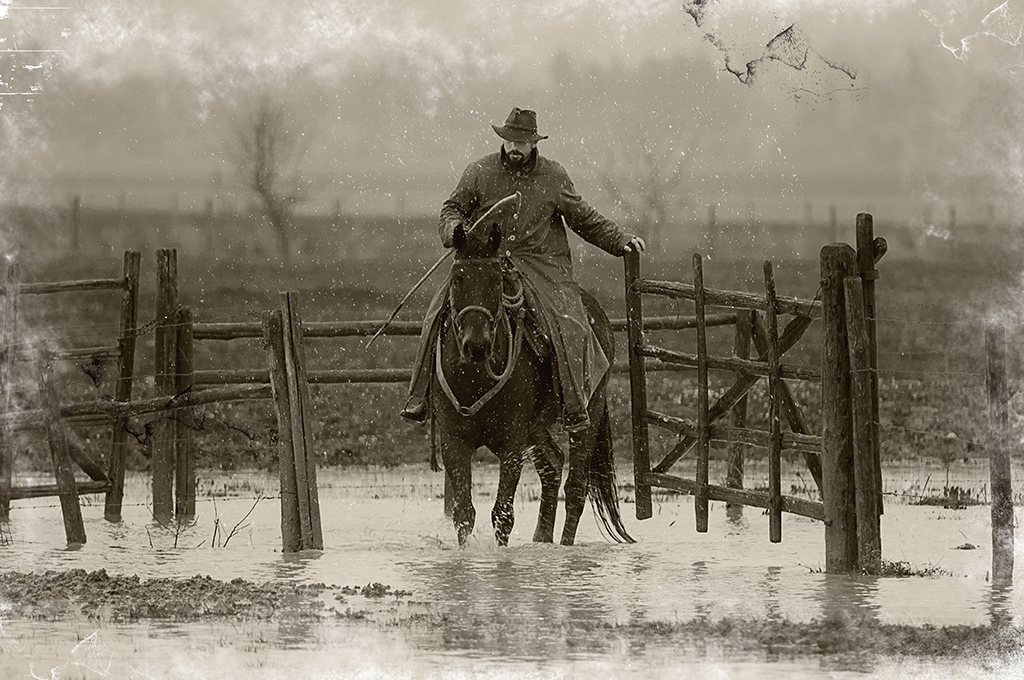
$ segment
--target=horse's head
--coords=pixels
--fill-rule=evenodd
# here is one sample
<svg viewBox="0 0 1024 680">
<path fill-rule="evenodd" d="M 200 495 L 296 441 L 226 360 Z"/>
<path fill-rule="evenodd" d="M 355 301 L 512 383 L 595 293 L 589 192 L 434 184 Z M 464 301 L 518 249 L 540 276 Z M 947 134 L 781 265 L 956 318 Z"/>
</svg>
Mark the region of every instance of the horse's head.
<svg viewBox="0 0 1024 680">
<path fill-rule="evenodd" d="M 461 226 L 456 229 L 453 241 L 455 252 L 450 285 L 450 309 L 460 356 L 479 362 L 484 360 L 491 350 L 501 312 L 502 272 L 498 254 L 502 237 L 500 228 L 497 223 L 492 223 L 489 230 L 482 225 L 468 235 Z"/>
</svg>

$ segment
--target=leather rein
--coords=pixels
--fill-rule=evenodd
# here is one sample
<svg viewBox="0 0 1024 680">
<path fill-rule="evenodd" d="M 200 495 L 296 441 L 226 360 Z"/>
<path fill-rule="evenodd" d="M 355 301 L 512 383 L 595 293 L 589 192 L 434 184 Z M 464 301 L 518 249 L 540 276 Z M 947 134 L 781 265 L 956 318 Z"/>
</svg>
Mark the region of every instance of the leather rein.
<svg viewBox="0 0 1024 680">
<path fill-rule="evenodd" d="M 503 275 L 502 282 L 501 306 L 496 313 L 480 305 L 467 305 L 454 314 L 452 321 L 456 336 L 460 335 L 461 319 L 469 312 L 474 311 L 483 313 L 496 331 L 499 324 L 503 325 L 508 342 L 504 367 L 501 373 L 496 373 L 491 366 L 491 357 L 495 354 L 494 341 L 499 336 L 497 332 L 492 333 L 491 349 L 484 361 L 488 377 L 496 383 L 470 406 L 463 405 L 453 391 L 445 376 L 442 361 L 442 339 L 445 333 L 439 333 L 435 348 L 435 371 L 442 390 L 460 415 L 470 417 L 479 412 L 502 388 L 510 379 L 521 352 L 525 312 L 523 284 L 521 280 L 515 279 L 516 288 L 510 295 L 505 292 L 505 279 Z M 493 265 L 502 263 L 499 258 L 484 258 L 464 261 L 464 264 Z M 513 313 L 516 319 L 514 333 L 509 317 Z"/>
</svg>

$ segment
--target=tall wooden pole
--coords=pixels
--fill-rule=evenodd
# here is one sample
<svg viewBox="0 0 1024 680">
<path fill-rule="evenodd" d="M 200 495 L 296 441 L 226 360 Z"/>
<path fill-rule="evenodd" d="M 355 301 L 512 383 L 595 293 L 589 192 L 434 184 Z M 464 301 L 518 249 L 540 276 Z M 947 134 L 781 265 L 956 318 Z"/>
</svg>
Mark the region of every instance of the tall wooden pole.
<svg viewBox="0 0 1024 680">
<path fill-rule="evenodd" d="M 820 278 L 822 289 L 822 448 L 822 492 L 826 515 L 825 538 L 826 573 L 851 573 L 857 566 L 857 545 L 855 487 L 852 436 L 849 353 L 845 317 L 843 279 L 856 273 L 856 262 L 854 250 L 846 244 L 830 244 L 821 249 L 820 256 Z"/>
<path fill-rule="evenodd" d="M 195 440 L 195 409 L 179 409 L 175 420 L 175 514 L 178 519 L 195 517 L 196 489 Z M 178 310 L 177 318 L 176 359 L 176 396 L 190 395 L 194 385 L 193 332 L 193 317 L 191 309 L 183 308 Z"/>
<path fill-rule="evenodd" d="M 769 402 L 768 417 L 771 444 L 769 448 L 769 517 L 770 541 L 774 543 L 782 542 L 781 454 L 782 443 L 781 426 L 781 360 L 779 348 L 777 313 L 777 301 L 773 267 L 771 261 L 765 261 L 763 265 L 765 284 L 766 322 L 766 332 L 768 344 L 769 384 Z"/>
<path fill-rule="evenodd" d="M 737 310 L 733 352 L 736 357 L 742 359 L 748 359 L 750 355 L 750 350 L 756 314 L 754 310 Z M 744 468 L 745 446 L 739 443 L 731 443 L 729 447 L 729 461 L 727 475 L 726 486 L 730 488 L 742 489 L 744 485 Z M 746 423 L 748 398 L 745 393 L 730 410 L 730 426 L 736 428 L 744 428 Z M 743 506 L 734 506 L 740 508 Z"/>
<path fill-rule="evenodd" d="M 176 393 L 176 349 L 177 272 L 176 249 L 159 249 L 157 253 L 157 285 L 155 347 L 155 379 L 157 395 L 171 397 Z M 175 461 L 174 439 L 176 432 L 174 420 L 165 413 L 157 419 L 153 427 L 152 456 L 152 496 L 154 520 L 160 523 L 169 523 L 173 510 L 173 488 Z"/>
<path fill-rule="evenodd" d="M 710 450 L 708 380 L 708 352 L 707 354 L 705 292 L 703 280 L 702 259 L 699 254 L 694 254 L 692 260 L 695 293 L 696 345 L 698 381 L 696 472 L 695 506 L 696 528 L 697 532 L 707 532 L 709 515 L 708 489 L 709 481 L 709 458 Z"/>
<path fill-rule="evenodd" d="M 296 292 L 281 292 L 285 364 L 291 412 L 294 465 L 296 473 L 296 486 L 300 517 L 300 528 L 302 549 L 323 549 L 323 543 L 312 432 L 312 413 L 306 376 L 303 333 Z"/>
<path fill-rule="evenodd" d="M 881 505 L 875 454 L 872 406 L 873 399 L 872 370 L 869 357 L 869 336 L 867 326 L 862 281 L 859 276 L 850 276 L 844 279 L 844 290 L 851 379 L 851 402 L 858 547 L 858 569 L 869 574 L 878 574 L 881 570 L 881 542 L 879 512 Z"/>
<path fill-rule="evenodd" d="M 61 418 L 57 393 L 53 386 L 51 373 L 52 355 L 44 351 L 37 354 L 36 361 L 38 383 L 48 440 L 54 472 L 64 523 L 67 543 L 71 545 L 86 543 L 86 536 L 78 493 L 78 489 L 66 435 Z"/>
<path fill-rule="evenodd" d="M 127 251 L 124 258 L 124 289 L 120 310 L 118 343 L 119 353 L 119 374 L 115 389 L 115 400 L 122 403 L 129 402 L 132 398 L 134 372 L 141 256 L 139 252 Z M 107 473 L 111 486 L 106 496 L 104 514 L 106 521 L 117 522 L 121 520 L 127 450 L 127 418 L 115 418 L 113 426 Z"/>
<path fill-rule="evenodd" d="M 0 350 L 0 390 L 4 415 L 9 412 L 13 404 L 13 383 L 11 369 L 13 364 L 18 342 L 18 305 L 20 282 L 20 267 L 16 262 L 10 262 L 6 271 L 2 346 Z M 0 431 L 0 522 L 9 519 L 10 495 L 13 479 L 13 429 L 5 422 Z"/>
<path fill-rule="evenodd" d="M 631 252 L 624 255 L 625 279 L 625 302 L 627 322 L 627 340 L 630 374 L 632 443 L 633 447 L 636 514 L 637 520 L 650 519 L 653 515 L 651 488 L 646 476 L 650 473 L 649 430 L 644 417 L 647 407 L 645 359 L 639 352 L 639 347 L 643 342 L 642 296 L 637 286 L 641 280 L 640 253 Z"/>
<path fill-rule="evenodd" d="M 272 388 L 278 419 L 279 463 L 279 479 L 280 483 L 282 548 L 284 552 L 296 552 L 302 549 L 299 508 L 294 461 L 291 408 L 285 360 L 283 317 L 281 309 L 264 313 L 262 321 Z"/>
<path fill-rule="evenodd" d="M 858 271 L 863 283 L 863 303 L 865 315 L 867 338 L 867 355 L 870 371 L 868 375 L 871 405 L 872 449 L 873 466 L 875 471 L 875 483 L 878 489 L 878 515 L 883 514 L 882 497 L 882 481 L 880 451 L 881 435 L 878 378 L 878 364 L 876 310 L 876 280 L 880 277 L 875 265 L 886 251 L 885 239 L 874 238 L 872 214 L 858 213 L 856 225 L 856 239 Z"/>
<path fill-rule="evenodd" d="M 1006 356 L 1005 331 L 1002 327 L 990 326 L 985 333 L 988 358 L 988 393 L 990 426 L 991 430 L 989 452 L 991 501 L 992 551 L 992 581 L 994 585 L 1005 585 L 1011 583 L 1014 563 L 1014 517 L 1011 478 L 1011 464 L 1008 444 L 1009 440 L 1009 396 L 1006 372 Z"/>
</svg>

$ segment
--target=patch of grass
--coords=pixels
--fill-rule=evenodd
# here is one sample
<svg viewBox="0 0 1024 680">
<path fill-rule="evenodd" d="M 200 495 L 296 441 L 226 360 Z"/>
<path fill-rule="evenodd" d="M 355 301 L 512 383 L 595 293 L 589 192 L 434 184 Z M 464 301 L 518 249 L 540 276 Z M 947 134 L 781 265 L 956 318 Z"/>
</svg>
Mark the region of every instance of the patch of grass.
<svg viewBox="0 0 1024 680">
<path fill-rule="evenodd" d="M 949 576 L 954 575 L 950 571 L 935 565 L 927 565 L 919 567 L 913 567 L 909 562 L 903 561 L 894 561 L 882 560 L 880 576 L 885 577 L 925 577 L 927 578 Z"/>
</svg>

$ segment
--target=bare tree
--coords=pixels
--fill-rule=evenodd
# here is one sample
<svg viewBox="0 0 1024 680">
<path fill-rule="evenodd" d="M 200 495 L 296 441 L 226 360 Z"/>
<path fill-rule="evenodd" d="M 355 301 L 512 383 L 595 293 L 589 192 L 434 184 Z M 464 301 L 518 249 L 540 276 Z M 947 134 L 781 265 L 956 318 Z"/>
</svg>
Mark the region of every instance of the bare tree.
<svg viewBox="0 0 1024 680">
<path fill-rule="evenodd" d="M 638 153 L 632 154 L 633 161 L 627 166 L 614 156 L 609 158 L 607 170 L 601 173 L 602 184 L 618 206 L 635 220 L 638 226 L 638 232 L 644 235 L 654 251 L 664 250 L 663 230 L 674 210 L 687 202 L 680 190 L 691 161 L 696 143 L 695 138 L 691 139 L 685 152 L 678 151 L 675 143 L 670 139 L 658 144 L 644 134 L 639 138 Z"/>
<path fill-rule="evenodd" d="M 239 120 L 228 146 L 228 155 L 238 171 L 243 185 L 253 193 L 259 201 L 264 215 L 274 230 L 281 258 L 286 265 L 290 264 L 291 251 L 292 219 L 296 206 L 306 198 L 306 184 L 299 170 L 306 150 L 306 137 L 288 124 L 284 105 L 264 95 L 249 115 Z"/>
</svg>

